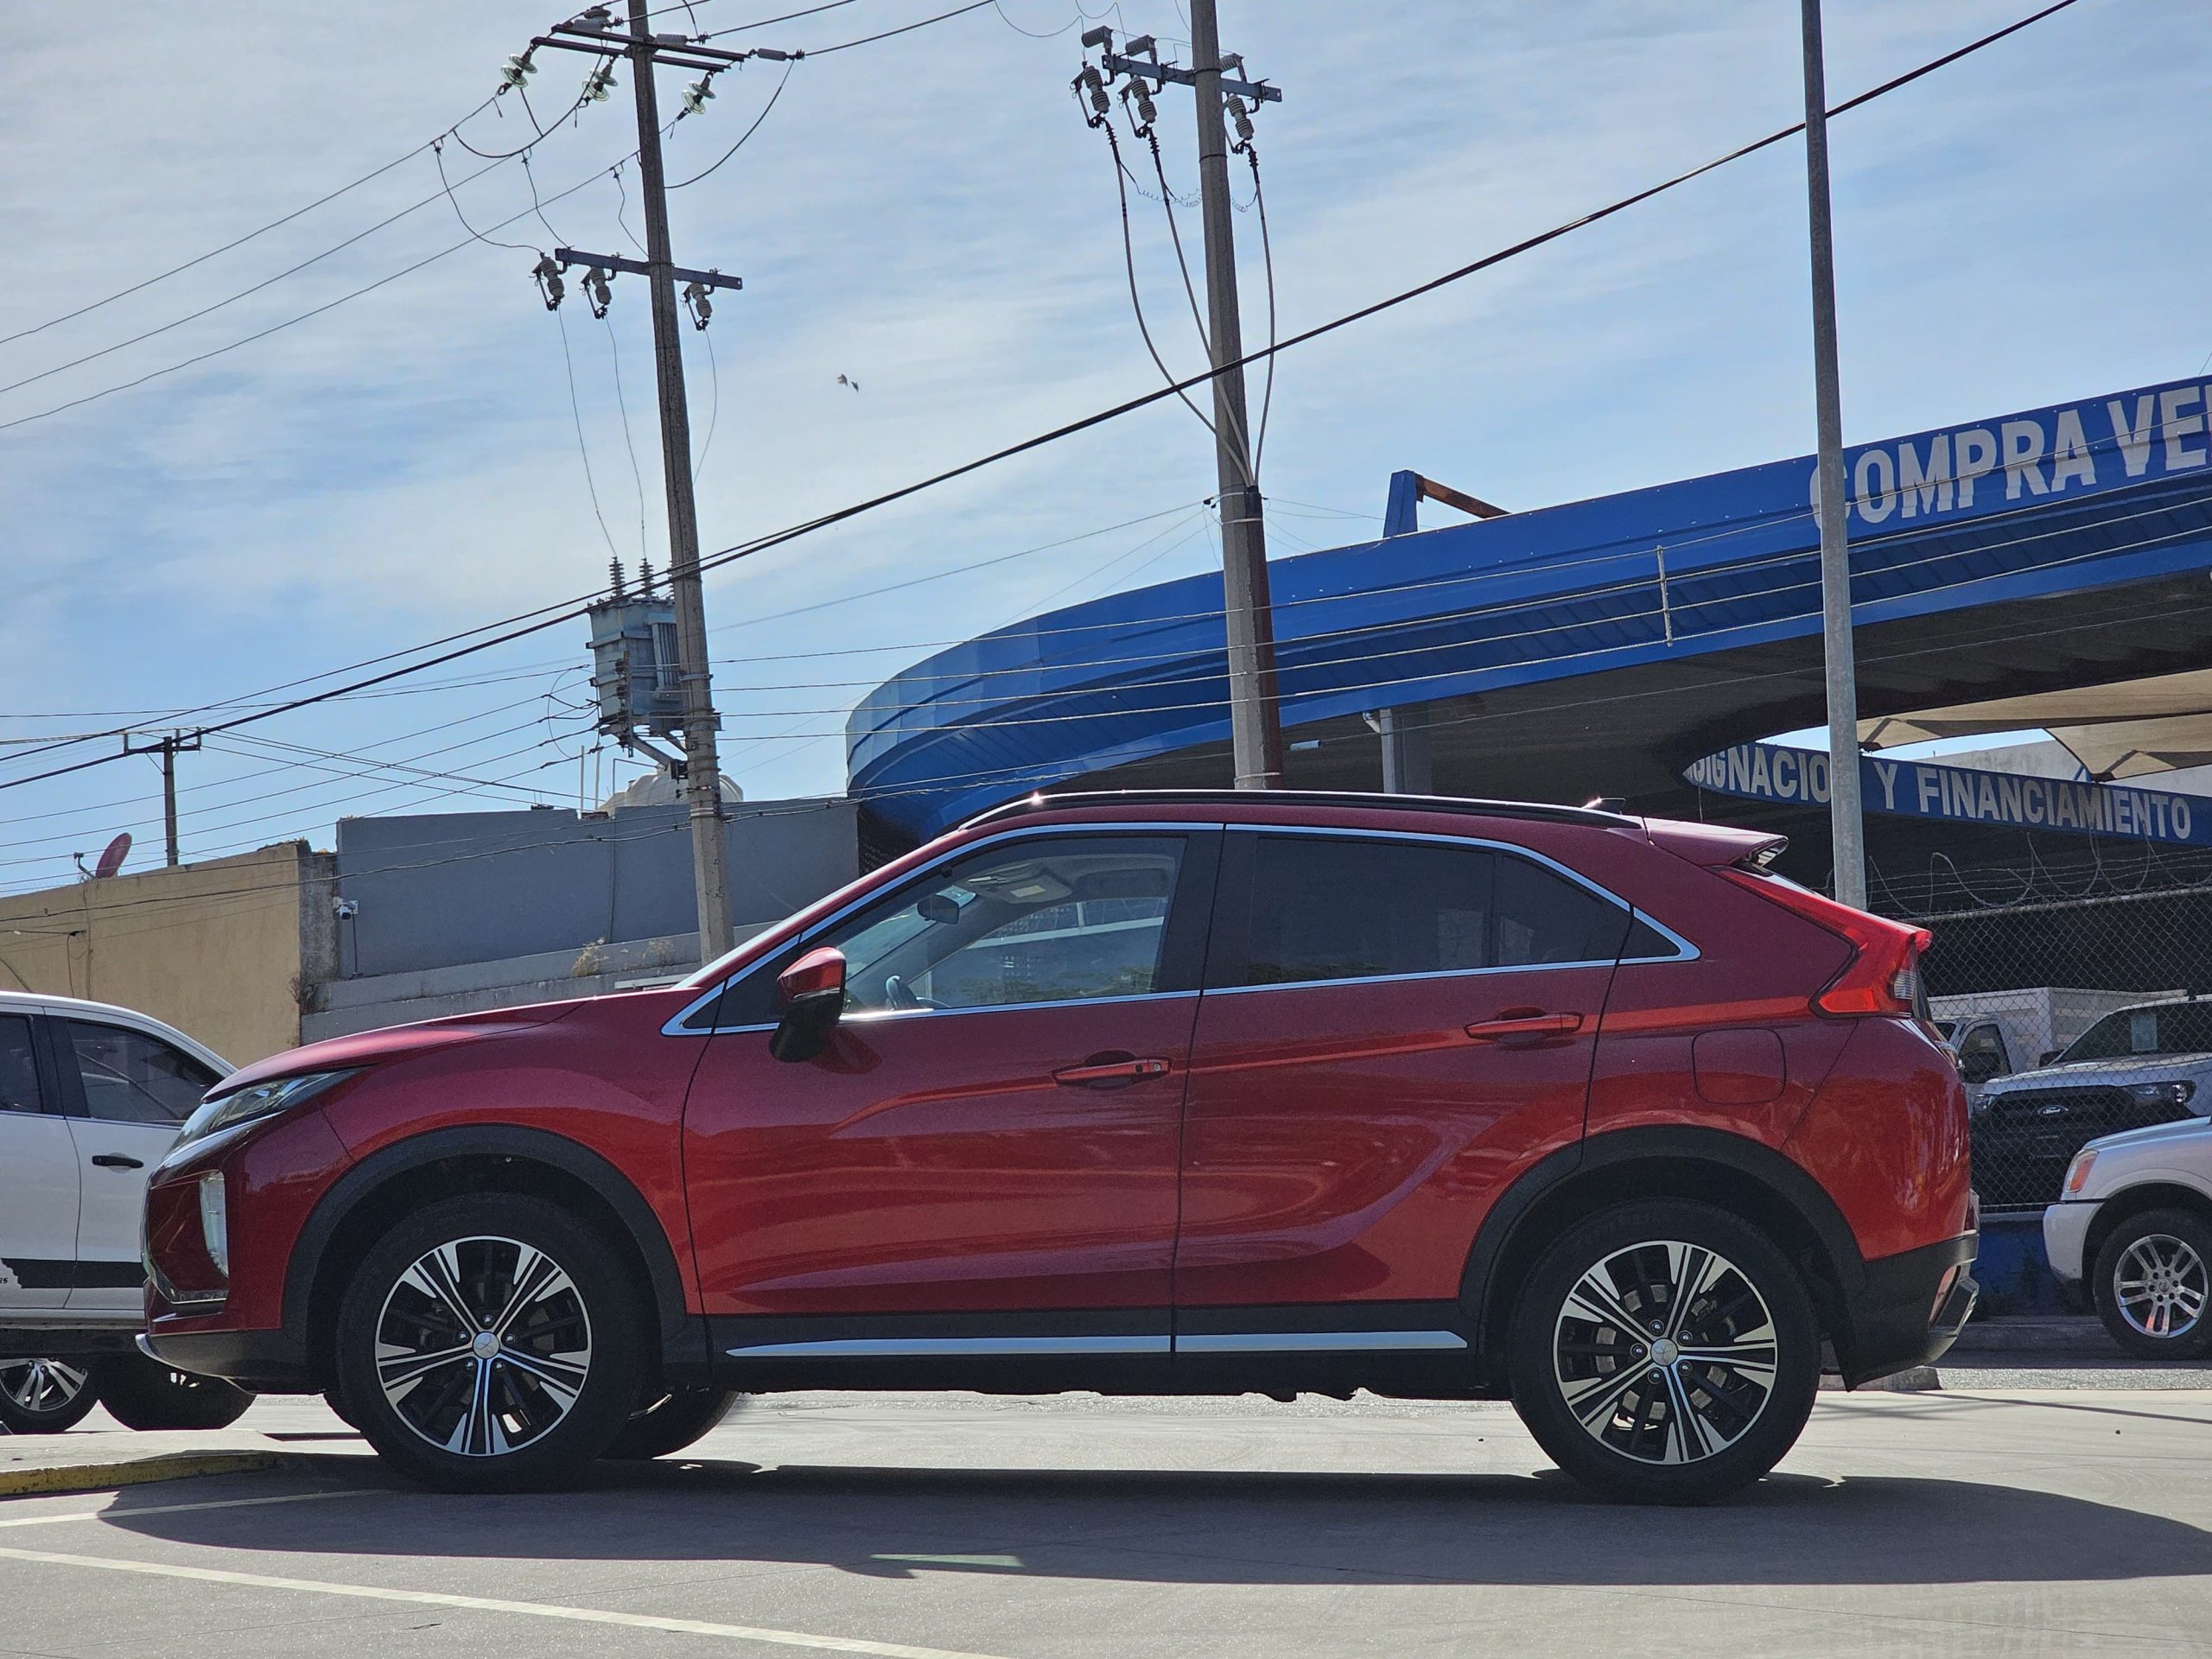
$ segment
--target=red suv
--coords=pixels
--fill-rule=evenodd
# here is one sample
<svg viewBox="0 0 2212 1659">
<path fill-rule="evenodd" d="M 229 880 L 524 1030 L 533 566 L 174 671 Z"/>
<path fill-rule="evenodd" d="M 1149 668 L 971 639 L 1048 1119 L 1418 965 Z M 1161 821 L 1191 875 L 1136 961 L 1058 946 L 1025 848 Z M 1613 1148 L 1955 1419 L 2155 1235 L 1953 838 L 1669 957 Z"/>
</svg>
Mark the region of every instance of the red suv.
<svg viewBox="0 0 2212 1659">
<path fill-rule="evenodd" d="M 846 1388 L 1510 1398 L 1545 1451 L 1592 1487 L 1640 1499 L 1702 1500 L 1758 1478 L 1794 1444 L 1825 1366 L 1859 1384 L 1941 1354 L 1974 1297 L 1966 1102 L 1956 1070 L 1916 1009 L 1919 934 L 1764 874 L 1778 837 L 1551 806 L 1382 797 L 1193 792 L 1036 798 L 982 817 L 772 928 L 676 988 L 455 1018 L 315 1044 L 246 1068 L 213 1090 L 149 1189 L 149 1343 L 162 1360 L 262 1391 L 322 1391 L 393 1465 L 434 1486 L 471 1489 L 550 1484 L 594 1458 L 657 1456 L 696 1440 L 738 1392 Z"/>
</svg>

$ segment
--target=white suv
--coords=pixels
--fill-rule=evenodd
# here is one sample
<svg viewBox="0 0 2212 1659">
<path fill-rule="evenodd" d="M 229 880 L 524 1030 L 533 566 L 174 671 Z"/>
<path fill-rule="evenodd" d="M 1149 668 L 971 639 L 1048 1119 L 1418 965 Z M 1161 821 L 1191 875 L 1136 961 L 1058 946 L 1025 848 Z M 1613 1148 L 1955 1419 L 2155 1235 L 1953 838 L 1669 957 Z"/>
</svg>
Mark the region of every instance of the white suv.
<svg viewBox="0 0 2212 1659">
<path fill-rule="evenodd" d="M 244 1395 L 231 1400 L 139 1357 L 133 1344 L 143 1319 L 140 1220 L 146 1180 L 207 1088 L 232 1069 L 208 1048 L 159 1021 L 124 1008 L 57 995 L 0 992 L 0 1431 L 49 1433 L 81 1419 L 97 1395 L 131 1427 L 201 1427 L 220 1402 L 243 1409 Z"/>
<path fill-rule="evenodd" d="M 2063 1281 L 2088 1281 L 2089 1294 L 2107 1330 L 2122 1347 L 2139 1357 L 2174 1360 L 2199 1358 L 2212 1350 L 2212 1320 L 2207 1318 L 2208 1296 L 2212 1296 L 2212 1120 L 2198 1116 L 2097 1138 L 2081 1148 L 2065 1173 L 2061 1201 L 2044 1211 L 2043 1231 L 2052 1270 Z"/>
</svg>

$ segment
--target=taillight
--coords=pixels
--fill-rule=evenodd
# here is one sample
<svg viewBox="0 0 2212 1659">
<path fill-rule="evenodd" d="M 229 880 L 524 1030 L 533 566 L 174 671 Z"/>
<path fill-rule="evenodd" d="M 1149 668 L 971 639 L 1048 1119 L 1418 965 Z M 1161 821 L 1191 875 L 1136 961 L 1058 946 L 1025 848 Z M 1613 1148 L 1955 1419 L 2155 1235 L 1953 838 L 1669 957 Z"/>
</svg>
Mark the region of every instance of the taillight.
<svg viewBox="0 0 2212 1659">
<path fill-rule="evenodd" d="M 1776 877 L 1737 868 L 1725 868 L 1714 873 L 1847 941 L 1854 953 L 1837 976 L 1811 1001 L 1815 1011 L 1833 1016 L 1911 1015 L 1917 1013 L 1920 992 L 1918 958 L 1933 939 L 1930 932 L 1872 915 Z"/>
</svg>

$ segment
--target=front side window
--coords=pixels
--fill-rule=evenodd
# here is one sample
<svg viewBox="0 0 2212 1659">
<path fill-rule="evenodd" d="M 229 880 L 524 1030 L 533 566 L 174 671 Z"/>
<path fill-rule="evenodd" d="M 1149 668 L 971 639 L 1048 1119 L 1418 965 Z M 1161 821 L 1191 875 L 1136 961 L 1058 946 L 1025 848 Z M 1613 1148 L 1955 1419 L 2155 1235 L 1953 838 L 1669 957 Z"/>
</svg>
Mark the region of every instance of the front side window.
<svg viewBox="0 0 2212 1659">
<path fill-rule="evenodd" d="M 64 1023 L 81 1082 L 88 1115 L 101 1121 L 159 1125 L 180 1125 L 199 1104 L 207 1090 L 218 1080 L 210 1068 L 168 1043 L 137 1030 L 73 1020 Z"/>
<path fill-rule="evenodd" d="M 1260 835 L 1252 842 L 1251 890 L 1242 960 L 1221 963 L 1211 977 L 1217 985 L 1251 987 L 1615 960 L 1630 923 L 1629 911 L 1533 861 L 1481 847 L 1382 839 Z"/>
<path fill-rule="evenodd" d="M 778 1019 L 774 976 L 798 954 L 819 945 L 836 946 L 848 957 L 848 1010 L 856 1013 L 980 1008 L 1149 994 L 1160 988 L 1171 904 L 1184 868 L 1185 838 L 1179 836 L 1052 834 L 995 844 L 942 865 L 742 974 L 692 1018 L 698 1030 L 771 1025 Z"/>
<path fill-rule="evenodd" d="M 848 961 L 848 1008 L 855 1013 L 978 1008 L 1150 994 L 1159 988 L 1167 918 L 1181 868 L 1184 844 L 1180 836 L 1043 836 L 987 849 L 944 867 L 810 941 L 840 948 Z"/>
<path fill-rule="evenodd" d="M 38 1113 L 42 1106 L 30 1020 L 21 1015 L 0 1015 L 0 1112 Z"/>
</svg>

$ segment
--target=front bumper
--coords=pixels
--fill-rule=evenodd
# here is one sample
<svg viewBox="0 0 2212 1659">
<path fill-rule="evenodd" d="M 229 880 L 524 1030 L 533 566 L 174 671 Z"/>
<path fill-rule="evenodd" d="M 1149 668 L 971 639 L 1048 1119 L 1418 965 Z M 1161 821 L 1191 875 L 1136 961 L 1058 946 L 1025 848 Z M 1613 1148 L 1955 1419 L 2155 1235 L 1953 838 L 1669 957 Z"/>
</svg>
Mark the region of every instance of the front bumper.
<svg viewBox="0 0 2212 1659">
<path fill-rule="evenodd" d="M 2062 1202 L 2045 1208 L 2042 1223 L 2043 1236 L 2052 1274 L 2063 1283 L 2078 1284 L 2085 1278 L 2088 1265 L 2086 1247 L 2088 1235 L 2101 1207 L 2101 1200 Z"/>
<path fill-rule="evenodd" d="M 280 1330 L 176 1330 L 175 1321 L 156 1318 L 137 1341 L 140 1351 L 166 1365 L 195 1375 L 220 1378 L 257 1394 L 320 1392 L 302 1346 Z"/>
<path fill-rule="evenodd" d="M 1925 1247 L 1867 1262 L 1860 1293 L 1850 1299 L 1847 1339 L 1837 1343 L 1838 1359 L 1847 1385 L 1853 1388 L 1938 1359 L 1948 1351 L 1971 1313 L 1980 1289 L 1970 1271 L 1978 1247 L 1978 1233 L 1970 1232 Z"/>
</svg>

